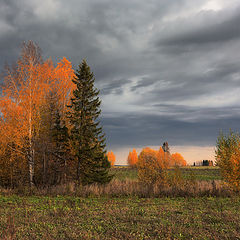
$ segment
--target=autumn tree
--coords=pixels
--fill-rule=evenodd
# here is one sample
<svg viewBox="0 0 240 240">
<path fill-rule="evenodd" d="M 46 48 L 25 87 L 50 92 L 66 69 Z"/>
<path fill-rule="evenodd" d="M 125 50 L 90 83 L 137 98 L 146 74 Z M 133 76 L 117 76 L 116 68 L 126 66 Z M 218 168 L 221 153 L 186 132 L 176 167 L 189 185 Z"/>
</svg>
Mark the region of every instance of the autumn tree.
<svg viewBox="0 0 240 240">
<path fill-rule="evenodd" d="M 138 172 L 138 177 L 140 181 L 149 184 L 161 183 L 159 184 L 165 183 L 166 179 L 166 168 L 163 161 L 159 161 L 158 151 L 152 149 L 147 147 L 142 150 L 139 156 L 137 164 Z"/>
<path fill-rule="evenodd" d="M 43 127 L 43 110 L 46 109 L 47 101 L 49 95 L 51 91 L 58 90 L 58 103 L 59 107 L 62 106 L 61 111 L 63 112 L 67 109 L 63 105 L 67 103 L 70 98 L 71 87 L 67 81 L 73 77 L 74 73 L 69 62 L 64 58 L 56 68 L 55 68 L 50 60 L 43 61 L 40 48 L 34 42 L 30 41 L 23 44 L 23 45 L 20 57 L 15 65 L 11 67 L 7 66 L 3 84 L 1 89 L 2 95 L 0 100 L 1 122 L 1 129 L 2 137 L 1 141 L 4 142 L 8 149 L 22 155 L 27 160 L 29 175 L 29 181 L 31 188 L 34 184 L 34 182 L 36 159 L 36 151 L 38 143 L 39 134 Z"/>
<path fill-rule="evenodd" d="M 2 90 L 2 96 L 0 104 L 3 117 L 2 118 L 5 136 L 9 138 L 9 142 L 13 142 L 19 147 L 13 150 L 18 151 L 23 151 L 28 160 L 29 172 L 29 178 L 30 186 L 34 186 L 34 166 L 35 144 L 35 138 L 39 130 L 40 120 L 39 118 L 40 114 L 39 110 L 44 101 L 44 92 L 47 82 L 45 78 L 43 78 L 43 73 L 48 67 L 46 63 L 43 63 L 39 47 L 31 41 L 23 44 L 21 55 L 16 66 L 12 68 L 8 67 L 7 72 Z"/>
<path fill-rule="evenodd" d="M 161 163 L 162 168 L 164 168 L 165 169 L 170 167 L 172 163 L 171 154 L 170 155 L 169 151 L 164 151 L 162 147 L 160 147 L 157 153 L 157 158 L 160 165 Z"/>
<path fill-rule="evenodd" d="M 169 145 L 168 142 L 164 142 L 162 148 L 164 152 L 169 153 L 170 153 Z"/>
<path fill-rule="evenodd" d="M 186 166 L 187 164 L 185 160 L 181 154 L 179 153 L 175 153 L 171 155 L 173 163 L 173 166 L 180 166 L 178 167 L 182 166 Z"/>
<path fill-rule="evenodd" d="M 70 62 L 64 57 L 57 65 L 55 69 L 52 65 L 50 90 L 46 96 L 46 104 L 42 108 L 41 112 L 42 126 L 40 130 L 40 135 L 38 139 L 38 150 L 41 152 L 39 161 L 42 157 L 42 172 L 39 168 L 40 174 L 37 175 L 42 175 L 42 180 L 44 184 L 57 184 L 61 182 L 66 182 L 68 174 L 70 178 L 73 174 L 73 171 L 71 161 L 71 157 L 68 139 L 68 121 L 66 114 L 67 109 L 66 105 L 70 103 L 71 93 L 74 87 L 72 80 L 74 73 Z"/>
<path fill-rule="evenodd" d="M 108 160 L 111 164 L 111 166 L 114 166 L 116 159 L 116 158 L 115 154 L 111 151 L 107 153 L 107 156 Z"/>
<path fill-rule="evenodd" d="M 202 166 L 213 166 L 213 161 L 209 160 L 203 160 L 202 162 Z"/>
<path fill-rule="evenodd" d="M 224 179 L 232 188 L 236 190 L 240 190 L 240 135 L 231 131 L 230 132 L 227 136 L 222 133 L 218 136 L 216 148 L 215 152 L 216 160 L 216 165 L 219 166 L 222 175 Z"/>
<path fill-rule="evenodd" d="M 130 150 L 127 160 L 128 164 L 128 165 L 132 167 L 135 167 L 138 161 L 138 155 L 136 151 L 136 149 L 133 149 L 132 153 Z"/>
<path fill-rule="evenodd" d="M 77 161 L 77 179 L 83 184 L 88 184 L 96 182 L 103 183 L 109 182 L 112 179 L 108 172 L 110 167 L 110 163 L 107 158 L 105 148 L 105 137 L 100 126 L 99 118 L 101 111 L 100 106 L 101 102 L 98 96 L 99 92 L 94 85 L 95 80 L 93 74 L 90 70 L 90 68 L 84 59 L 76 71 L 73 81 L 77 88 L 73 92 L 73 97 L 71 98 L 71 102 L 69 106 L 69 114 L 68 114 L 70 125 L 70 139 L 73 153 Z"/>
<path fill-rule="evenodd" d="M 7 144 L 9 145 L 11 144 L 11 148 L 10 148 L 1 141 L 0 142 L 0 185 L 6 187 L 10 187 L 12 188 L 17 186 L 20 184 L 24 184 L 24 181 L 27 175 L 27 165 L 24 158 L 23 157 L 19 152 L 12 150 L 15 148 L 14 143 L 9 143 Z M 1 135 L 1 130 L 0 133 Z"/>
</svg>

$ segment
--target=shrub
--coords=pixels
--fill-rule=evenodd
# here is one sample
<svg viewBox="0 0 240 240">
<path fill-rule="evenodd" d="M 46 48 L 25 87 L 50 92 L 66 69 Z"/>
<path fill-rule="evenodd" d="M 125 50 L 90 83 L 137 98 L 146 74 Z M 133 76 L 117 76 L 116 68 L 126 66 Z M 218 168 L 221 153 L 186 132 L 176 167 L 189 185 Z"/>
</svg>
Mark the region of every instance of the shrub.
<svg viewBox="0 0 240 240">
<path fill-rule="evenodd" d="M 141 182 L 149 184 L 156 184 L 154 183 L 160 184 L 164 183 L 166 179 L 166 165 L 164 162 L 164 158 L 159 156 L 161 155 L 156 151 L 150 148 L 144 148 L 140 154 L 138 160 L 137 164 L 138 172 L 138 177 Z"/>
<path fill-rule="evenodd" d="M 170 186 L 174 187 L 178 187 L 184 185 L 185 180 L 184 179 L 181 171 L 179 167 L 179 166 L 176 165 L 172 171 L 170 173 L 169 171 L 168 178 L 168 182 Z"/>
<path fill-rule="evenodd" d="M 216 151 L 215 149 L 216 157 L 216 164 L 220 167 L 221 173 L 225 181 L 235 190 L 240 190 L 240 137 L 238 133 L 233 133 L 231 130 L 230 133 L 226 136 L 221 133 L 220 134 L 217 140 Z"/>
</svg>

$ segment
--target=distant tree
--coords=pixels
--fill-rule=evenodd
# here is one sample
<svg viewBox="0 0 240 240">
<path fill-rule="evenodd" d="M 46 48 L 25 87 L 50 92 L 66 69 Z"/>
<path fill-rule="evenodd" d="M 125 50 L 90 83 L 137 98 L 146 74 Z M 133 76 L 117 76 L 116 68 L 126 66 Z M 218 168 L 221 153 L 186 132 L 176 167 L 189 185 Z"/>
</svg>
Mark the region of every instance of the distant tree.
<svg viewBox="0 0 240 240">
<path fill-rule="evenodd" d="M 107 156 L 108 160 L 111 164 L 111 166 L 114 166 L 116 159 L 116 158 L 115 154 L 111 151 L 107 153 Z"/>
<path fill-rule="evenodd" d="M 178 167 L 182 166 L 186 166 L 187 164 L 183 157 L 180 153 L 175 153 L 171 155 L 172 157 L 173 162 L 173 166 L 180 166 Z"/>
<path fill-rule="evenodd" d="M 166 179 L 166 169 L 162 161 L 159 161 L 158 155 L 158 151 L 156 151 L 150 148 L 144 148 L 141 152 L 139 156 L 137 164 L 138 172 L 138 177 L 140 181 L 149 184 L 154 184 L 156 183 L 160 184 L 165 183 Z"/>
<path fill-rule="evenodd" d="M 207 160 L 203 160 L 202 166 L 209 166 L 209 161 Z"/>
<path fill-rule="evenodd" d="M 70 140 L 73 153 L 77 160 L 77 179 L 83 184 L 90 184 L 96 182 L 101 183 L 105 183 L 110 181 L 112 177 L 108 173 L 110 167 L 110 163 L 107 158 L 105 148 L 105 137 L 99 124 L 98 118 L 101 112 L 100 107 L 101 102 L 98 96 L 99 92 L 94 86 L 94 82 L 95 80 L 93 74 L 90 70 L 90 68 L 84 59 L 75 73 L 76 77 L 74 77 L 73 82 L 76 86 L 76 88 L 73 92 L 73 96 L 71 100 L 71 104 L 69 106 L 69 110 L 68 114 L 70 126 Z"/>
<path fill-rule="evenodd" d="M 171 155 L 168 151 L 166 152 L 164 151 L 162 147 L 160 147 L 158 152 L 157 153 L 157 158 L 159 162 L 160 165 L 161 163 L 162 168 L 169 168 L 172 164 L 172 160 Z"/>
<path fill-rule="evenodd" d="M 130 150 L 127 161 L 129 166 L 134 167 L 136 167 L 136 165 L 138 161 L 138 155 L 136 151 L 136 149 L 133 149 L 132 153 Z"/>
<path fill-rule="evenodd" d="M 203 160 L 202 165 L 203 166 L 213 166 L 213 161 L 209 160 Z"/>
<path fill-rule="evenodd" d="M 169 147 L 168 142 L 164 142 L 162 148 L 164 152 L 169 153 L 170 153 L 170 151 Z"/>
<path fill-rule="evenodd" d="M 234 188 L 236 190 L 240 190 L 240 135 L 231 131 L 230 132 L 227 136 L 222 133 L 218 136 L 215 153 L 216 159 L 216 165 L 220 167 L 220 170 L 222 175 L 226 182 L 228 182 L 230 186 Z"/>
</svg>

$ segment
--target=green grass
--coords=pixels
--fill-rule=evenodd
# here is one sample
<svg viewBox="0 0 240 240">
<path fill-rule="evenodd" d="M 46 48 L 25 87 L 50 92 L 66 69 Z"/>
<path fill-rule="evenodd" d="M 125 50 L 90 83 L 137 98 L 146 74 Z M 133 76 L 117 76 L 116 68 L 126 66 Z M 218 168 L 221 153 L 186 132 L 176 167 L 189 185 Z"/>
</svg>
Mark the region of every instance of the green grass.
<svg viewBox="0 0 240 240">
<path fill-rule="evenodd" d="M 216 180 L 221 180 L 220 171 L 221 170 L 217 167 L 182 167 L 184 168 L 180 168 L 182 175 L 185 179 L 189 178 L 193 178 L 197 180 L 203 180 L 207 181 Z M 112 168 L 110 172 L 116 176 L 113 177 L 120 180 L 131 179 L 137 179 L 137 169 L 135 168 L 121 167 L 114 167 L 116 168 Z M 170 171 L 174 170 L 172 169 L 168 170 Z"/>
<path fill-rule="evenodd" d="M 220 169 L 217 167 L 183 167 L 185 168 L 181 168 L 182 174 L 185 178 L 189 178 L 189 177 L 193 176 L 197 179 L 195 180 L 204 180 L 208 181 L 213 180 L 220 180 L 222 179 L 220 173 Z"/>
<path fill-rule="evenodd" d="M 20 197 L 12 194 L 12 196 L 0 196 L 0 239 L 22 239 L 132 239 L 240 239 L 240 197 L 230 198 L 131 198 L 127 197 L 115 198 L 88 198 L 66 197 Z"/>
<path fill-rule="evenodd" d="M 14 191 L 2 191 L 2 196 L 0 192 L 0 239 L 18 239 L 22 240 L 33 239 L 114 239 L 217 239 L 240 239 L 240 196 L 236 194 L 229 194 L 233 197 L 208 197 L 213 195 L 206 194 L 205 197 L 189 197 L 192 195 L 186 194 L 186 198 L 180 197 L 173 198 L 165 197 L 154 198 L 152 194 L 150 198 L 141 198 L 136 196 L 145 196 L 133 194 L 138 186 L 137 181 L 137 169 L 125 167 L 116 167 L 111 169 L 111 173 L 115 175 L 115 180 L 105 189 L 107 194 L 99 194 L 103 186 L 91 186 L 83 191 L 87 197 L 77 197 L 82 195 L 78 190 L 66 191 L 69 195 L 59 195 L 64 192 L 61 186 L 56 188 L 51 194 L 40 190 L 35 193 L 43 195 L 28 196 L 23 194 L 22 196 L 14 195 Z M 203 185 L 211 185 L 213 180 L 217 180 L 221 179 L 218 167 L 185 167 L 180 169 L 184 179 L 202 180 Z M 168 172 L 175 171 L 171 168 Z M 191 189 L 191 184 L 186 188 Z M 161 196 L 173 196 L 171 195 L 158 195 Z"/>
<path fill-rule="evenodd" d="M 115 167 L 110 169 L 110 174 L 114 174 L 114 178 L 120 180 L 133 179 L 137 179 L 137 170 L 136 168 L 124 167 Z"/>
</svg>

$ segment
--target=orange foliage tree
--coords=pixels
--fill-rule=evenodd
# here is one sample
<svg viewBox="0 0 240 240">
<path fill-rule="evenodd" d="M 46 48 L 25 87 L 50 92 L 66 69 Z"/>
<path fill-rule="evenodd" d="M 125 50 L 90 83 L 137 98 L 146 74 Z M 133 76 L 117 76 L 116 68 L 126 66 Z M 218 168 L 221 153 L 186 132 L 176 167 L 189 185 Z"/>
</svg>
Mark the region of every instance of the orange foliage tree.
<svg viewBox="0 0 240 240">
<path fill-rule="evenodd" d="M 165 163 L 164 156 L 161 151 L 157 151 L 147 147 L 142 150 L 139 156 L 137 164 L 138 172 L 138 177 L 140 181 L 149 184 L 160 183 L 164 183 L 166 179 L 166 171 L 167 164 Z"/>
<path fill-rule="evenodd" d="M 239 191 L 240 189 L 240 142 L 239 145 L 237 149 L 235 151 L 231 156 L 229 161 L 231 165 L 231 171 L 224 175 L 225 179 L 231 185 L 233 189 Z M 226 173 L 226 170 L 225 171 Z"/>
<path fill-rule="evenodd" d="M 128 165 L 132 167 L 135 167 L 138 161 L 138 155 L 136 151 L 136 149 L 133 149 L 132 153 L 130 150 L 127 160 L 128 164 Z"/>
<path fill-rule="evenodd" d="M 2 95 L 0 100 L 1 124 L 1 129 L 2 143 L 9 149 L 17 153 L 21 153 L 26 158 L 28 163 L 29 181 L 31 188 L 34 184 L 34 174 L 36 147 L 36 140 L 42 127 L 42 111 L 46 107 L 50 93 L 57 92 L 58 98 L 58 106 L 64 114 L 65 109 L 65 105 L 69 100 L 72 86 L 70 82 L 74 74 L 71 63 L 64 58 L 55 69 L 51 60 L 43 61 L 40 49 L 36 44 L 31 41 L 24 43 L 20 57 L 18 60 L 16 65 L 12 67 L 7 66 L 3 85 L 2 86 Z"/>
<path fill-rule="evenodd" d="M 161 147 L 160 147 L 158 152 L 157 153 L 157 157 L 159 162 L 162 166 L 162 167 L 166 169 L 167 168 L 171 166 L 171 156 L 169 152 L 164 152 L 163 148 Z"/>
<path fill-rule="evenodd" d="M 107 153 L 108 160 L 111 164 L 111 166 L 114 166 L 116 159 L 115 154 L 111 151 Z"/>
<path fill-rule="evenodd" d="M 239 133 L 235 133 L 231 131 L 230 130 L 229 134 L 225 135 L 222 133 L 218 136 L 216 148 L 215 152 L 216 156 L 216 165 L 219 166 L 221 174 L 224 180 L 228 183 L 231 188 L 237 191 L 240 191 L 240 137 Z"/>
<path fill-rule="evenodd" d="M 171 155 L 172 159 L 172 165 L 170 166 L 180 166 L 178 167 L 182 166 L 186 166 L 187 164 L 185 160 L 181 154 L 179 153 L 175 153 Z"/>
</svg>

